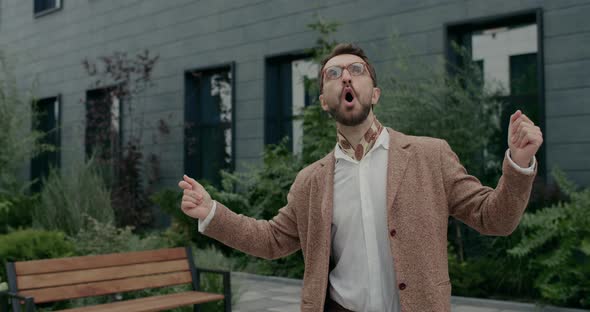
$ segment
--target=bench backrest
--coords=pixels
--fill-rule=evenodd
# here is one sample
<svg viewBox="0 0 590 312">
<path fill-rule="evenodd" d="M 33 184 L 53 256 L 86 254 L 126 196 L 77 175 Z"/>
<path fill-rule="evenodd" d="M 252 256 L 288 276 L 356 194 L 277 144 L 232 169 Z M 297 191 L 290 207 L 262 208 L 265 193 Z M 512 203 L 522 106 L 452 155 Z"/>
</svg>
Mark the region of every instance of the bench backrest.
<svg viewBox="0 0 590 312">
<path fill-rule="evenodd" d="M 16 262 L 7 264 L 8 275 L 14 279 L 8 282 L 11 290 L 28 297 L 34 297 L 35 303 L 51 302 L 84 297 L 110 294 L 143 289 L 170 286 L 191 283 L 194 270 L 190 248 L 173 248 L 147 251 L 53 259 Z"/>
</svg>

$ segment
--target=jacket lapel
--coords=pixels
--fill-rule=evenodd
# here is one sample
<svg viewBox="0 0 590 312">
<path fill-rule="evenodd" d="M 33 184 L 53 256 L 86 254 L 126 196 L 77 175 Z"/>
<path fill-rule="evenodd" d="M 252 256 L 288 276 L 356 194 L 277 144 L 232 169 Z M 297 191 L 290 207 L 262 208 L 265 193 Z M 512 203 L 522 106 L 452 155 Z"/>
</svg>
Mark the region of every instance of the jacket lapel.
<svg viewBox="0 0 590 312">
<path fill-rule="evenodd" d="M 322 196 L 321 203 L 321 212 L 323 225 L 327 230 L 328 235 L 331 230 L 331 225 L 333 213 L 334 182 L 335 159 L 333 151 L 320 160 L 321 168 L 315 176 L 319 192 Z"/>
<path fill-rule="evenodd" d="M 393 203 L 397 193 L 400 188 L 411 154 L 411 153 L 407 148 L 410 144 L 405 135 L 387 127 L 390 136 L 388 160 L 387 187 L 387 206 L 388 210 L 393 207 Z"/>
</svg>

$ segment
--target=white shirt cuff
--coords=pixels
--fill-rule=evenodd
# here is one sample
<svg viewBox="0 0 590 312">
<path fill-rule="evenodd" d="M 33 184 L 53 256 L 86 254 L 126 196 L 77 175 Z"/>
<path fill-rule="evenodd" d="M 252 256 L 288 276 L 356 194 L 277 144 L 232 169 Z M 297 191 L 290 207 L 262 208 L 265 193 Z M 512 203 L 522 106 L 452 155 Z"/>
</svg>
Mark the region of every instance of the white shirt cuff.
<svg viewBox="0 0 590 312">
<path fill-rule="evenodd" d="M 536 157 L 533 157 L 532 164 L 527 168 L 523 168 L 521 167 L 513 161 L 510 155 L 510 149 L 507 149 L 506 154 L 506 156 L 510 164 L 519 172 L 526 175 L 533 175 L 534 173 L 535 168 L 536 164 Z"/>
<path fill-rule="evenodd" d="M 211 221 L 215 213 L 216 209 L 216 201 L 213 201 L 213 205 L 209 213 L 205 219 L 203 220 L 198 219 L 198 230 L 201 234 L 202 233 L 204 232 Z"/>
</svg>

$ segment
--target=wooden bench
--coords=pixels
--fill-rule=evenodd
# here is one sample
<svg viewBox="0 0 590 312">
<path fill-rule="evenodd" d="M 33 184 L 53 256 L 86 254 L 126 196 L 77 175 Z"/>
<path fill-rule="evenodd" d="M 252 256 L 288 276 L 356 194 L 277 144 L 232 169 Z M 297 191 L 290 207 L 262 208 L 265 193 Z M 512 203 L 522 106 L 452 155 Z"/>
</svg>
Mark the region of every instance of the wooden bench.
<svg viewBox="0 0 590 312">
<path fill-rule="evenodd" d="M 136 252 L 30 261 L 6 263 L 9 290 L 0 294 L 0 311 L 8 311 L 8 297 L 11 301 L 13 312 L 20 312 L 23 303 L 27 312 L 35 311 L 35 304 L 47 303 L 85 297 L 117 294 L 130 291 L 186 284 L 192 284 L 192 291 L 127 300 L 104 304 L 65 310 L 70 312 L 87 311 L 122 311 L 126 312 L 157 311 L 190 305 L 198 312 L 198 304 L 220 300 L 224 300 L 225 311 L 231 311 L 230 276 L 228 272 L 196 268 L 193 261 L 191 249 L 188 247 Z M 224 294 L 207 293 L 199 291 L 200 277 L 203 272 L 221 274 L 223 278 Z"/>
</svg>

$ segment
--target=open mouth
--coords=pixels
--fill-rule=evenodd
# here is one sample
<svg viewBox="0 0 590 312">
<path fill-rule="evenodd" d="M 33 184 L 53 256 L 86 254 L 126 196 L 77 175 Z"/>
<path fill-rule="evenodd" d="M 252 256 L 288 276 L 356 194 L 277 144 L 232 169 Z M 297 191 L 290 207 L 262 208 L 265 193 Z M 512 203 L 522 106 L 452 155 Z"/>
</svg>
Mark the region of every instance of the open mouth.
<svg viewBox="0 0 590 312">
<path fill-rule="evenodd" d="M 355 99 L 354 98 L 353 94 L 349 91 L 347 91 L 345 95 L 345 99 L 347 102 L 351 102 Z"/>
<path fill-rule="evenodd" d="M 355 106 L 353 102 L 355 98 L 354 93 L 351 87 L 345 87 L 345 89 L 343 91 L 343 98 L 345 106 L 350 109 Z"/>
</svg>

